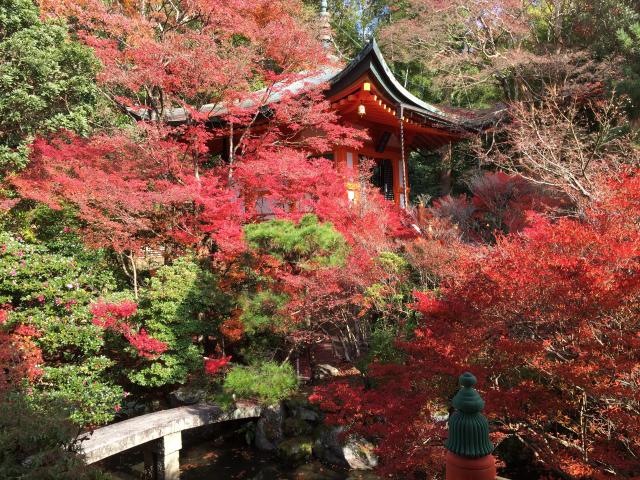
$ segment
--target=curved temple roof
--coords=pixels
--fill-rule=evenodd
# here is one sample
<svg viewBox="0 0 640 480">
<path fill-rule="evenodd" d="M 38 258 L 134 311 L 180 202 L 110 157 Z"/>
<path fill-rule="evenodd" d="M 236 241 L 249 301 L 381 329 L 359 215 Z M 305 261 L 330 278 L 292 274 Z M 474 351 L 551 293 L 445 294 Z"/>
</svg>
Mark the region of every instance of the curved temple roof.
<svg viewBox="0 0 640 480">
<path fill-rule="evenodd" d="M 331 86 L 329 92 L 330 96 L 346 88 L 367 73 L 371 75 L 371 79 L 378 84 L 378 88 L 385 92 L 395 104 L 395 105 L 420 116 L 431 123 L 451 128 L 461 128 L 465 130 L 480 130 L 497 122 L 503 115 L 505 111 L 504 105 L 488 110 L 470 110 L 441 107 L 425 102 L 412 94 L 399 83 L 385 61 L 376 41 L 372 40 L 349 65 L 329 80 Z"/>
<path fill-rule="evenodd" d="M 285 93 L 303 93 L 306 88 L 329 83 L 328 98 L 346 91 L 364 77 L 368 77 L 395 107 L 418 117 L 427 125 L 451 132 L 459 133 L 480 131 L 495 124 L 505 115 L 505 107 L 501 106 L 488 110 L 470 110 L 437 106 L 426 102 L 415 96 L 400 84 L 385 61 L 375 40 L 372 40 L 344 69 L 333 66 L 328 66 L 310 76 L 269 92 L 265 90 L 261 91 L 267 96 L 258 103 L 266 105 L 280 101 Z M 165 113 L 165 118 L 169 123 L 179 124 L 188 121 L 189 115 L 184 108 L 173 108 Z M 201 113 L 207 114 L 212 119 L 223 115 L 228 111 L 223 104 L 206 104 L 199 109 Z M 254 98 L 242 102 L 237 106 L 249 108 L 258 102 L 254 99 L 260 96 L 260 91 L 255 93 Z M 134 115 L 141 116 L 139 111 L 130 110 Z"/>
</svg>

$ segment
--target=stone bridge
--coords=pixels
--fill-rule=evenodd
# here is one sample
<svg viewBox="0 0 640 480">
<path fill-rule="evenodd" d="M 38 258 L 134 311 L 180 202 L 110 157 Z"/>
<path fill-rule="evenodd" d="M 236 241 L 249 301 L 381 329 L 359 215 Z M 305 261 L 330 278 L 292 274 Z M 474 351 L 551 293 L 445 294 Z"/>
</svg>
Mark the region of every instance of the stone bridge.
<svg viewBox="0 0 640 480">
<path fill-rule="evenodd" d="M 180 475 L 179 452 L 182 446 L 182 431 L 210 424 L 243 419 L 251 419 L 259 417 L 261 413 L 260 406 L 249 404 L 237 404 L 233 410 L 225 411 L 214 405 L 201 405 L 185 406 L 156 412 L 136 417 L 100 428 L 80 436 L 80 453 L 88 465 L 137 446 L 144 445 L 145 467 L 154 480 L 178 480 Z"/>
</svg>

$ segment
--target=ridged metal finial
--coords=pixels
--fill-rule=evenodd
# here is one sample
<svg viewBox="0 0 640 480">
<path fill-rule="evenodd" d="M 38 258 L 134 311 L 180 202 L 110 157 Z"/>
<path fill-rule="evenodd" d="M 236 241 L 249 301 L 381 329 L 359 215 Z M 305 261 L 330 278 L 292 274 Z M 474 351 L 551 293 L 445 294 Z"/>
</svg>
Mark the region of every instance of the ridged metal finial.
<svg viewBox="0 0 640 480">
<path fill-rule="evenodd" d="M 449 433 L 445 446 L 450 452 L 463 457 L 472 458 L 479 458 L 490 454 L 494 448 L 489 439 L 489 426 L 486 417 L 480 413 L 484 407 L 485 403 L 474 388 L 477 380 L 473 374 L 467 372 L 459 377 L 460 386 L 462 387 L 455 396 L 452 403 L 456 411 L 452 413 L 448 421 Z"/>
<path fill-rule="evenodd" d="M 328 11 L 328 4 L 327 0 L 321 0 L 320 19 L 320 35 L 319 39 L 322 45 L 325 50 L 330 50 L 332 42 L 331 38 L 331 34 L 330 15 Z"/>
</svg>

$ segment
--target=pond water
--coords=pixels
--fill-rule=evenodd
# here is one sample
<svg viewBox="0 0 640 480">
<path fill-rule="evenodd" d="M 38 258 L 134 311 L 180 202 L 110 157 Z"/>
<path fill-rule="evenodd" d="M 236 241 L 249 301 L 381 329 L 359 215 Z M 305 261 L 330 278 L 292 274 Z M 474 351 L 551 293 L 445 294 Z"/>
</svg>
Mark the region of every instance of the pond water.
<svg viewBox="0 0 640 480">
<path fill-rule="evenodd" d="M 244 438 L 243 424 L 238 424 L 224 429 L 205 427 L 183 433 L 183 448 L 180 452 L 181 480 L 378 480 L 378 477 L 368 472 L 351 472 L 329 467 L 313 460 L 303 465 L 285 465 L 280 462 L 276 455 L 258 451 L 247 444 Z M 144 469 L 142 449 L 138 448 L 127 451 L 103 461 L 99 466 L 112 474 L 119 480 L 139 480 L 144 479 L 143 473 Z"/>
</svg>

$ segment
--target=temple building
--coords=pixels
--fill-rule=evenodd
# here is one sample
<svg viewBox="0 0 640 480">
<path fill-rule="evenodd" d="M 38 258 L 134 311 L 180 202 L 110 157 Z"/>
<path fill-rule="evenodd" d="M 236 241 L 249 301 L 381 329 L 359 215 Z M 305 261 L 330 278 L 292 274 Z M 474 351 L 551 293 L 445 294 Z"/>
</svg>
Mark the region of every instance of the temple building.
<svg viewBox="0 0 640 480">
<path fill-rule="evenodd" d="M 324 156 L 333 160 L 338 169 L 346 169 L 349 178 L 355 180 L 346 186 L 350 199 L 355 199 L 358 190 L 359 166 L 364 158 L 375 163 L 371 180 L 388 200 L 395 202 L 401 208 L 407 208 L 411 182 L 408 176 L 407 162 L 411 151 L 418 150 L 434 150 L 480 133 L 493 126 L 505 114 L 502 107 L 482 111 L 438 106 L 425 102 L 412 94 L 397 80 L 385 61 L 376 41 L 372 40 L 345 68 L 329 66 L 303 79 L 284 86 L 278 91 L 269 92 L 263 106 L 279 102 L 284 94 L 303 95 L 307 89 L 328 85 L 325 95 L 345 125 L 367 131 L 370 137 L 358 151 L 337 147 L 331 152 L 321 152 Z M 206 115 L 214 125 L 221 126 L 225 123 L 220 120 L 228 110 L 219 103 L 201 106 L 200 112 Z M 166 114 L 167 123 L 177 125 L 189 121 L 189 116 L 183 108 L 175 108 Z M 211 151 L 226 157 L 229 150 L 229 138 L 220 137 L 210 144 Z M 247 100 L 237 106 L 251 108 L 254 104 L 254 100 Z M 326 35 L 322 40 L 326 45 L 331 35 Z M 243 130 L 239 124 L 236 135 Z"/>
<path fill-rule="evenodd" d="M 394 201 L 400 208 L 405 208 L 409 197 L 410 181 L 408 177 L 407 162 L 411 151 L 418 149 L 434 150 L 480 132 L 493 125 L 500 116 L 501 111 L 497 109 L 485 112 L 441 107 L 424 102 L 412 94 L 397 81 L 383 57 L 376 43 L 373 39 L 351 63 L 325 80 L 330 86 L 326 94 L 332 105 L 345 123 L 357 128 L 367 129 L 370 138 L 359 151 L 337 148 L 331 153 L 337 167 L 353 170 L 354 178 L 358 173 L 358 167 L 363 157 L 375 161 L 372 181 L 389 201 Z M 350 189 L 350 196 L 355 194 Z"/>
<path fill-rule="evenodd" d="M 418 149 L 434 150 L 479 133 L 491 126 L 501 117 L 502 110 L 477 111 L 437 106 L 423 101 L 412 94 L 398 82 L 385 61 L 376 42 L 372 40 L 345 68 L 327 67 L 313 76 L 286 86 L 288 93 L 304 94 L 304 90 L 319 85 L 330 85 L 325 94 L 344 124 L 361 129 L 366 129 L 370 137 L 359 151 L 336 147 L 332 152 L 324 152 L 324 156 L 333 159 L 337 168 L 346 170 L 350 178 L 357 179 L 360 173 L 357 169 L 364 158 L 375 162 L 371 180 L 386 198 L 402 208 L 406 207 L 408 202 L 411 180 L 408 176 L 407 162 L 411 151 Z M 204 105 L 200 111 L 214 118 L 225 113 L 224 107 L 219 105 Z M 358 187 L 355 182 L 346 187 L 350 198 L 355 198 Z M 212 149 L 224 153 L 229 145 L 219 140 Z M 277 102 L 282 93 L 273 93 L 266 103 Z"/>
</svg>

